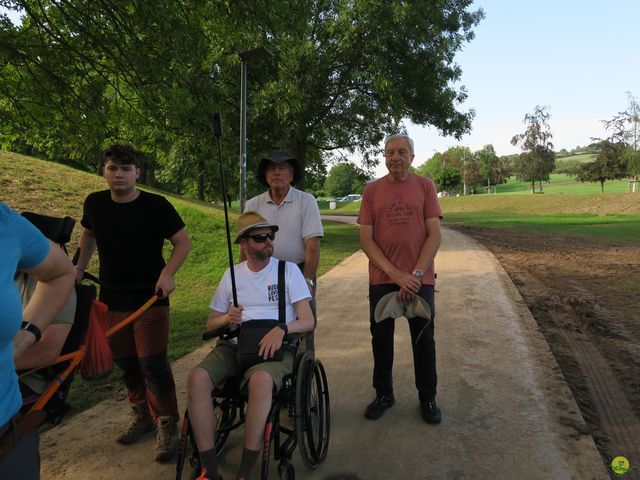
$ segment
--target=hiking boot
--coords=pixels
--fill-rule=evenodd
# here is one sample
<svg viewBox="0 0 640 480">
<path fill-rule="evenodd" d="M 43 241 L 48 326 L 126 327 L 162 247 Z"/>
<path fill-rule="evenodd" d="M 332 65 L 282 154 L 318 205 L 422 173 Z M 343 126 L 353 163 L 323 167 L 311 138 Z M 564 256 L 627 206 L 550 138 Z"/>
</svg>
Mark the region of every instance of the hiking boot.
<svg viewBox="0 0 640 480">
<path fill-rule="evenodd" d="M 420 402 L 421 407 L 421 411 L 423 419 L 426 423 L 435 425 L 440 423 L 442 418 L 441 411 L 437 405 L 435 400 Z"/>
<path fill-rule="evenodd" d="M 389 409 L 395 404 L 395 400 L 393 394 L 389 395 L 383 395 L 377 395 L 373 402 L 370 403 L 366 408 L 364 416 L 368 419 L 379 419 L 384 414 L 385 410 Z"/>
<path fill-rule="evenodd" d="M 171 460 L 176 455 L 178 446 L 178 441 L 177 424 L 175 420 L 172 416 L 160 416 L 157 420 L 157 429 L 155 461 L 165 462 Z"/>
<path fill-rule="evenodd" d="M 131 419 L 127 429 L 116 438 L 118 442 L 125 445 L 130 444 L 136 441 L 146 433 L 153 430 L 155 427 L 153 420 L 146 405 L 142 406 L 136 405 L 132 405 Z"/>
</svg>

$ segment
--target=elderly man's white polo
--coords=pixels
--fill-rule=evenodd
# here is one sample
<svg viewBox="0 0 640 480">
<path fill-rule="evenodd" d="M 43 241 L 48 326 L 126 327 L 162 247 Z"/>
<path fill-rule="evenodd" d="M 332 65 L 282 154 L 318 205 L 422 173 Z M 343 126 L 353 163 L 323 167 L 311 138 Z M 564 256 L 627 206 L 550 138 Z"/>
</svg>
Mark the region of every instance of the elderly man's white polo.
<svg viewBox="0 0 640 480">
<path fill-rule="evenodd" d="M 314 197 L 307 193 L 291 187 L 281 205 L 276 205 L 271 198 L 268 191 L 252 198 L 247 202 L 245 211 L 256 211 L 271 223 L 279 226 L 274 243 L 273 257 L 299 264 L 304 262 L 306 246 L 305 241 L 310 238 L 324 236 L 318 205 Z"/>
</svg>

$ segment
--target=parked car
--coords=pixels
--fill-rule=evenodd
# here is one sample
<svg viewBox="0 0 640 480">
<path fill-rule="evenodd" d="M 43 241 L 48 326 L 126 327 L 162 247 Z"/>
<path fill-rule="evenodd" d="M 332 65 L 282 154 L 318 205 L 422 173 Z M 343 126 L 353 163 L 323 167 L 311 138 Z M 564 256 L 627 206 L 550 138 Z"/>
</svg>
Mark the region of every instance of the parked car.
<svg viewBox="0 0 640 480">
<path fill-rule="evenodd" d="M 360 200 L 362 196 L 359 194 L 349 194 L 349 195 L 339 198 L 336 199 L 336 201 L 344 202 L 348 202 Z"/>
</svg>

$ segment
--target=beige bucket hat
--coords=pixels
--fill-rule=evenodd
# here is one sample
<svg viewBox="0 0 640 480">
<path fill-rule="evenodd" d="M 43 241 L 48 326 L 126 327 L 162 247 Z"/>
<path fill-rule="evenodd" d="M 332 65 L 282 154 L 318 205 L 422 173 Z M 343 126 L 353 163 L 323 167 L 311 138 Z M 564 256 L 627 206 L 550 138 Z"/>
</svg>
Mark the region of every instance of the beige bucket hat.
<svg viewBox="0 0 640 480">
<path fill-rule="evenodd" d="M 255 211 L 246 211 L 239 216 L 237 222 L 237 235 L 234 243 L 239 243 L 240 238 L 249 234 L 251 230 L 259 228 L 270 228 L 273 232 L 277 232 L 280 228 L 276 225 L 270 224 L 267 220 Z"/>
<path fill-rule="evenodd" d="M 374 321 L 378 323 L 388 318 L 395 319 L 404 316 L 408 319 L 410 318 L 419 317 L 430 320 L 432 319 L 431 310 L 429 304 L 420 296 L 416 295 L 413 300 L 407 303 L 401 302 L 397 297 L 397 291 L 393 291 L 383 296 L 378 302 L 374 311 Z"/>
</svg>

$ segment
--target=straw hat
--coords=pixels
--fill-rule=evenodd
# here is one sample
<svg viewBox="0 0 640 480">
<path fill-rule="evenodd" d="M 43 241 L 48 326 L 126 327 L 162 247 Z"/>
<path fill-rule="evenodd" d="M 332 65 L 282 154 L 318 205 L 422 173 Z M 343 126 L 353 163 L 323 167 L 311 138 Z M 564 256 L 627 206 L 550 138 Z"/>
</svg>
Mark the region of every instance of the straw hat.
<svg viewBox="0 0 640 480">
<path fill-rule="evenodd" d="M 246 211 L 238 217 L 237 224 L 237 235 L 234 243 L 239 243 L 240 238 L 247 235 L 252 230 L 258 228 L 270 228 L 273 232 L 277 232 L 280 228 L 276 225 L 270 224 L 266 219 L 256 212 L 252 211 Z"/>
</svg>

